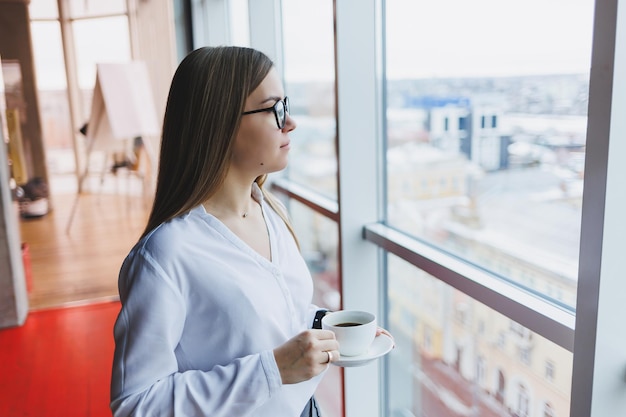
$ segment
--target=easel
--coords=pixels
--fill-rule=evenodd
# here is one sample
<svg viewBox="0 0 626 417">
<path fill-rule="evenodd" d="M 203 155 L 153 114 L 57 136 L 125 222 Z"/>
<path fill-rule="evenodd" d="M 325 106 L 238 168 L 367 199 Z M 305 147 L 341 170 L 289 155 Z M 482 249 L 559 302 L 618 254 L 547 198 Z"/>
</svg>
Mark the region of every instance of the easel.
<svg viewBox="0 0 626 417">
<path fill-rule="evenodd" d="M 97 64 L 96 82 L 93 95 L 91 113 L 86 133 L 87 145 L 85 168 L 78 181 L 78 189 L 75 201 L 72 208 L 66 230 L 68 234 L 83 190 L 84 181 L 89 173 L 90 158 L 93 151 L 97 149 L 109 152 L 115 147 L 119 147 L 122 142 L 138 137 L 142 137 L 145 151 L 152 166 L 156 165 L 156 156 L 149 137 L 159 135 L 160 127 L 157 118 L 146 65 L 141 61 L 133 61 L 128 63 L 112 64 Z"/>
</svg>

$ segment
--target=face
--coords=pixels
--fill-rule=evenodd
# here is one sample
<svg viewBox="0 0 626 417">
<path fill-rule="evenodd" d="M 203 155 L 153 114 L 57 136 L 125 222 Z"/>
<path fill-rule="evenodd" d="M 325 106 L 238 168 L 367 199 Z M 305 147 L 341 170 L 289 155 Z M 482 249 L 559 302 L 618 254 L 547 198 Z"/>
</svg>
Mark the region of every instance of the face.
<svg viewBox="0 0 626 417">
<path fill-rule="evenodd" d="M 249 114 L 242 116 L 240 127 L 235 139 L 233 156 L 230 169 L 235 170 L 253 179 L 260 175 L 282 170 L 287 166 L 290 145 L 289 132 L 296 128 L 296 123 L 287 112 L 284 128 L 278 129 L 276 118 L 272 111 Z M 272 69 L 263 81 L 247 98 L 244 112 L 271 107 L 278 101 L 285 98 L 281 80 L 276 70 Z"/>
</svg>

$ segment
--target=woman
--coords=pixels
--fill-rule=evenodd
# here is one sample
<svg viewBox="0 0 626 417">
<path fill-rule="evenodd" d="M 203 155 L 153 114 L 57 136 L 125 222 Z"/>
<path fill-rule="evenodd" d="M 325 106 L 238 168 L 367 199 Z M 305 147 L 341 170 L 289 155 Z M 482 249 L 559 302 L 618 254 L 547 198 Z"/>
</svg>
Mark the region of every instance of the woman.
<svg viewBox="0 0 626 417">
<path fill-rule="evenodd" d="M 312 280 L 282 206 L 262 188 L 267 174 L 285 168 L 289 151 L 289 132 L 296 128 L 280 79 L 269 58 L 255 49 L 236 47 L 200 48 L 184 58 L 173 77 L 164 118 L 158 179 L 154 203 L 145 231 L 122 265 L 118 282 L 122 306 L 114 331 L 116 345 L 111 386 L 111 407 L 115 416 L 212 416 L 245 417 L 314 415 L 310 400 L 329 362 L 340 356 L 333 332 L 310 328 L 318 307 L 311 305 Z"/>
</svg>

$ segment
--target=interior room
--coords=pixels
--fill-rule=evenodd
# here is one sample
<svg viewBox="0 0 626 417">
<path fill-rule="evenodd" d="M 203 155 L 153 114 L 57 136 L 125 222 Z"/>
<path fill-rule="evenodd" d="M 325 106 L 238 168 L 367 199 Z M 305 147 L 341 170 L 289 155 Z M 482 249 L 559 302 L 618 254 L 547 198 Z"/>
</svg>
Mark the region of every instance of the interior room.
<svg viewBox="0 0 626 417">
<path fill-rule="evenodd" d="M 170 83 L 178 65 L 189 52 L 204 46 L 236 45 L 257 48 L 272 59 L 289 96 L 289 116 L 295 120 L 287 169 L 269 175 L 269 189 L 286 207 L 314 283 L 313 304 L 329 310 L 368 310 L 393 336 L 394 348 L 361 361 L 329 366 L 315 394 L 325 417 L 379 416 L 392 417 L 600 417 L 626 415 L 626 331 L 617 325 L 626 312 L 626 282 L 622 273 L 626 163 L 626 67 L 626 9 L 624 1 L 563 0 L 498 2 L 491 0 L 419 2 L 399 0 L 0 0 L 0 214 L 0 416 L 108 416 L 114 325 L 120 306 L 117 277 L 123 260 L 144 231 L 154 197 L 163 119 Z"/>
</svg>

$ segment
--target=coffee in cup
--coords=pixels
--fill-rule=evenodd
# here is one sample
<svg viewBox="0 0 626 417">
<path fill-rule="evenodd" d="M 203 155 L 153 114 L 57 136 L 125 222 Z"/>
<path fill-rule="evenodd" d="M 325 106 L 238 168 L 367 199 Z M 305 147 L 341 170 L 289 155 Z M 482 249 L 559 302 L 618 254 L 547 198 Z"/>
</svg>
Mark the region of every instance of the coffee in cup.
<svg viewBox="0 0 626 417">
<path fill-rule="evenodd" d="M 357 356 L 366 353 L 375 338 L 377 329 L 376 318 L 374 314 L 368 312 L 355 310 L 342 310 L 326 314 L 322 319 L 322 328 L 333 331 L 339 344 L 339 351 L 342 356 Z"/>
</svg>

